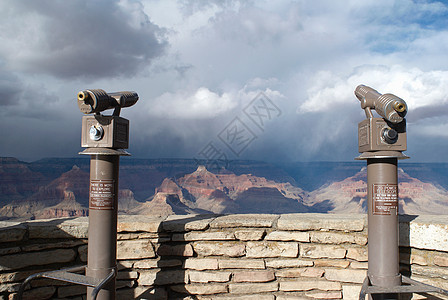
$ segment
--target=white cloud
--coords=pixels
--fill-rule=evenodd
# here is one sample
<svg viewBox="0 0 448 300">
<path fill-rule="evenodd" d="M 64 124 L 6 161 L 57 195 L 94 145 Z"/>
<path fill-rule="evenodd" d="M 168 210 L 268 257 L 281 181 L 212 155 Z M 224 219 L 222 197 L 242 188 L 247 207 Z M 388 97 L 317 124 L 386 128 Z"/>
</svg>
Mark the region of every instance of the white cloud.
<svg viewBox="0 0 448 300">
<path fill-rule="evenodd" d="M 237 100 L 228 93 L 223 93 L 220 95 L 211 91 L 205 87 L 201 87 L 192 93 L 188 93 L 184 91 L 179 91 L 175 93 L 165 93 L 155 99 L 153 103 L 147 107 L 148 113 L 154 116 L 163 117 L 174 119 L 209 119 L 230 111 L 237 106 Z"/>
<path fill-rule="evenodd" d="M 270 100 L 277 101 L 285 97 L 279 91 L 266 88 L 263 91 L 262 87 L 266 87 L 262 83 L 266 83 L 272 81 L 258 78 L 251 80 L 249 84 L 238 90 L 234 90 L 220 94 L 212 91 L 209 88 L 201 87 L 194 91 L 188 92 L 182 90 L 175 93 L 164 93 L 152 101 L 147 103 L 145 108 L 150 115 L 159 118 L 164 118 L 186 120 L 209 120 L 218 116 L 231 118 L 241 112 L 237 108 L 241 109 L 250 103 L 262 91 Z M 253 86 L 255 81 L 258 87 Z"/>
<path fill-rule="evenodd" d="M 409 109 L 411 118 L 409 120 L 413 122 L 419 119 L 432 116 L 425 113 L 429 109 L 437 110 L 436 115 L 442 114 L 448 114 L 446 110 L 441 108 L 448 106 L 448 71 L 435 70 L 426 72 L 416 68 L 407 68 L 397 65 L 391 67 L 381 66 L 371 66 L 367 65 L 355 69 L 354 73 L 344 76 L 339 75 L 329 71 L 324 71 L 318 72 L 313 80 L 314 84 L 307 90 L 308 96 L 307 100 L 303 103 L 299 105 L 298 113 L 321 112 L 326 110 L 333 105 L 339 105 L 350 106 L 357 100 L 354 95 L 353 92 L 357 85 L 364 84 L 377 90 L 381 93 L 391 93 L 403 99 L 407 102 Z"/>
<path fill-rule="evenodd" d="M 448 122 L 446 119 L 442 120 L 438 118 L 437 117 L 436 122 L 429 122 L 426 124 L 419 124 L 419 126 L 417 126 L 413 127 L 412 133 L 416 135 L 417 136 L 422 136 L 436 140 L 439 138 L 446 139 L 448 139 Z"/>
<path fill-rule="evenodd" d="M 0 39 L 0 101 L 3 116 L 17 113 L 38 115 L 32 112 L 51 99 L 55 102 L 45 116 L 47 123 L 55 119 L 52 115 L 80 117 L 73 98 L 78 90 L 86 88 L 102 88 L 108 91 L 135 90 L 141 98 L 135 106 L 122 111 L 122 115 L 130 119 L 134 138 L 140 138 L 137 153 L 147 153 L 152 157 L 164 156 L 169 148 L 171 156 L 185 156 L 185 151 L 196 153 L 198 146 L 209 141 L 261 91 L 280 106 L 282 113 L 257 140 L 257 150 L 248 148 L 247 155 L 257 154 L 258 159 L 270 159 L 272 150 L 279 157 L 295 159 L 339 160 L 352 158 L 351 149 L 356 153 L 356 124 L 364 115 L 353 92 L 357 84 L 367 84 L 382 93 L 393 93 L 407 101 L 410 111 L 408 115 L 410 126 L 421 125 L 431 117 L 432 124 L 442 123 L 448 109 L 448 62 L 445 58 L 448 48 L 448 5 L 435 1 L 389 0 L 345 1 L 343 5 L 333 0 L 300 1 L 176 0 L 116 0 L 80 1 L 46 0 L 36 1 L 11 0 L 1 2 Z M 60 122 L 47 125 L 65 132 L 72 130 Z M 47 134 L 34 125 L 32 135 L 36 137 Z M 14 148 L 10 135 L 2 134 L 0 138 Z M 19 147 L 32 150 L 32 141 L 27 147 L 25 137 Z M 434 124 L 433 133 L 447 129 Z M 4 119 L 1 125 L 7 128 L 9 121 Z M 424 133 L 416 130 L 408 137 Z M 0 155 L 15 155 L 12 151 Z M 67 104 L 75 105 L 69 111 Z"/>
</svg>

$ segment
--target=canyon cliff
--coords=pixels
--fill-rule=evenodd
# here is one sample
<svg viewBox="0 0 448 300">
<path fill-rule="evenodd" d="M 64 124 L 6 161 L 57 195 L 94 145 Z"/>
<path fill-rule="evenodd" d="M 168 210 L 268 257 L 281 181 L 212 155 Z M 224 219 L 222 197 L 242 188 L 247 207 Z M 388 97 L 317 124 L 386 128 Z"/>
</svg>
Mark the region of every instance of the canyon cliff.
<svg viewBox="0 0 448 300">
<path fill-rule="evenodd" d="M 164 194 L 174 195 L 178 198 L 180 202 L 193 209 L 198 209 L 212 213 L 282 213 L 307 212 L 308 208 L 301 203 L 305 194 L 303 190 L 288 183 L 280 183 L 250 174 L 237 175 L 227 170 L 223 170 L 216 174 L 208 171 L 206 167 L 201 165 L 196 171 L 178 178 L 165 179 L 161 185 L 156 190 L 156 196 L 161 193 Z"/>
<path fill-rule="evenodd" d="M 358 173 L 343 180 L 331 183 L 311 192 L 305 202 L 307 204 L 320 212 L 335 213 L 358 213 L 367 212 L 367 171 L 364 166 Z M 401 168 L 398 169 L 399 214 L 448 214 L 448 191 L 442 187 L 431 183 L 426 183 L 410 176 Z"/>
<path fill-rule="evenodd" d="M 226 169 L 209 171 L 206 166 L 198 166 L 194 160 L 179 159 L 175 160 L 163 159 L 159 160 L 124 160 L 120 167 L 120 185 L 118 193 L 118 209 L 120 214 L 166 215 L 175 214 L 280 213 L 314 212 L 337 213 L 366 212 L 367 183 L 366 170 L 362 163 L 294 163 L 282 168 L 261 162 L 243 161 L 232 161 Z M 48 159 L 32 163 L 22 162 L 13 158 L 0 158 L 0 219 L 33 219 L 84 216 L 88 215 L 89 159 Z M 410 164 L 399 168 L 399 205 L 400 213 L 411 214 L 448 214 L 447 175 L 442 165 Z"/>
</svg>

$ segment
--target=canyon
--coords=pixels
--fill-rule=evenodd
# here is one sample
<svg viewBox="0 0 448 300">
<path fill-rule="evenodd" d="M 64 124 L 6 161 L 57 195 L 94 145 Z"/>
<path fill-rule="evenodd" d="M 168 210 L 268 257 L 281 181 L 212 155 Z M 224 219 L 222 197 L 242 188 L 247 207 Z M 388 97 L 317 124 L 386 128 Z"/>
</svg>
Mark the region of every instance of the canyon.
<svg viewBox="0 0 448 300">
<path fill-rule="evenodd" d="M 342 163 L 297 163 L 284 166 L 252 161 L 232 161 L 226 169 L 216 169 L 188 159 L 163 159 L 155 160 L 123 159 L 120 166 L 120 189 L 118 193 L 118 206 L 119 214 L 165 216 L 170 215 L 203 214 L 266 213 L 366 213 L 367 184 L 366 168 L 360 162 Z M 84 216 L 88 216 L 89 159 L 48 159 L 31 163 L 22 162 L 14 158 L 0 158 L 0 220 L 16 219 L 21 220 Z M 437 170 L 432 172 L 428 165 L 410 164 L 399 168 L 399 208 L 401 214 L 448 214 L 448 193 L 444 184 L 444 173 L 437 175 Z"/>
</svg>

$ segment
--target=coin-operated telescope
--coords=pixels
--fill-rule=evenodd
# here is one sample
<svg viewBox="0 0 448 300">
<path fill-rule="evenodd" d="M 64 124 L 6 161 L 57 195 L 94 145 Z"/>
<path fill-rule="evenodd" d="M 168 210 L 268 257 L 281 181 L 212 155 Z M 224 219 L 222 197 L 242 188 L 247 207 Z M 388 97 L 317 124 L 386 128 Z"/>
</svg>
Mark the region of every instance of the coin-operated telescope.
<svg viewBox="0 0 448 300">
<path fill-rule="evenodd" d="M 87 115 L 83 116 L 82 123 L 81 146 L 87 148 L 79 154 L 90 155 L 89 214 L 88 245 L 88 257 L 87 266 L 72 267 L 61 270 L 44 272 L 31 275 L 21 285 L 18 294 L 20 300 L 28 283 L 35 278 L 47 278 L 87 286 L 87 300 L 116 300 L 116 283 L 117 265 L 116 261 L 117 243 L 117 232 L 119 161 L 120 156 L 131 155 L 124 150 L 128 148 L 129 140 L 129 121 L 119 116 L 121 109 L 135 104 L 139 98 L 136 92 L 125 92 L 107 93 L 102 89 L 82 90 L 77 95 L 77 100 L 80 111 Z M 113 114 L 108 116 L 100 114 L 107 109 L 114 109 Z"/>
<path fill-rule="evenodd" d="M 129 107 L 135 104 L 139 98 L 137 93 L 126 91 L 122 92 L 108 93 L 101 89 L 81 90 L 77 96 L 78 105 L 82 113 L 89 115 L 83 116 L 82 123 L 81 146 L 87 148 L 79 154 L 91 155 L 89 195 L 89 225 L 88 248 L 88 259 L 85 275 L 96 280 L 104 281 L 109 278 L 108 284 L 88 288 L 87 299 L 110 300 L 115 299 L 115 279 L 117 271 L 116 256 L 117 234 L 118 190 L 119 156 L 130 154 L 122 149 L 128 149 L 129 139 L 129 121 L 119 116 L 122 108 Z M 100 114 L 107 109 L 114 109 L 113 114 L 108 116 Z"/>
<path fill-rule="evenodd" d="M 375 90 L 364 85 L 359 85 L 355 90 L 355 95 L 361 102 L 361 108 L 365 110 L 366 118 L 358 124 L 358 147 L 361 154 L 357 159 L 362 160 L 367 160 L 367 191 L 368 213 L 368 272 L 360 293 L 359 299 L 364 300 L 366 295 L 375 300 L 399 299 L 398 294 L 420 292 L 436 292 L 448 295 L 448 291 L 420 283 L 401 275 L 399 271 L 399 258 L 398 181 L 397 160 L 410 158 L 401 152 L 407 150 L 406 139 L 406 122 L 405 118 L 408 108 L 404 100 L 392 94 L 381 94 Z M 372 110 L 376 111 L 382 118 L 378 118 L 373 116 Z"/>
<path fill-rule="evenodd" d="M 404 100 L 392 94 L 381 94 L 375 90 L 364 85 L 359 85 L 355 91 L 355 95 L 361 102 L 361 107 L 365 112 L 367 118 L 358 124 L 358 132 L 359 152 L 378 151 L 405 151 L 407 146 L 406 133 L 406 122 L 405 118 L 407 111 L 407 105 Z M 374 118 L 371 110 L 375 110 L 382 118 Z M 406 156 L 400 155 L 403 159 Z"/>
<path fill-rule="evenodd" d="M 79 109 L 85 114 L 95 114 L 82 117 L 82 147 L 101 147 L 117 149 L 127 149 L 129 137 L 129 120 L 119 117 L 121 108 L 129 107 L 135 104 L 139 99 L 137 93 L 127 91 L 123 92 L 107 93 L 103 90 L 99 89 L 88 90 L 80 91 L 77 96 Z M 109 109 L 114 109 L 112 116 L 104 116 L 99 113 Z"/>
</svg>

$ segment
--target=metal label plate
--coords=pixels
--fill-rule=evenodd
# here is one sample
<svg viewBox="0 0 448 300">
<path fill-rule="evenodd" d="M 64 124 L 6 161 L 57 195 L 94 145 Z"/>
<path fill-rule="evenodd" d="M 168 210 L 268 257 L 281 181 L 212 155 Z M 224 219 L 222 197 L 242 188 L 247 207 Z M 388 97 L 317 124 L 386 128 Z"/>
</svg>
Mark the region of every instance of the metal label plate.
<svg viewBox="0 0 448 300">
<path fill-rule="evenodd" d="M 365 124 L 365 125 L 359 127 L 358 134 L 359 147 L 365 146 L 369 144 L 369 138 L 370 140 L 369 133 L 369 124 Z"/>
<path fill-rule="evenodd" d="M 115 196 L 114 185 L 114 180 L 90 180 L 89 209 L 104 210 L 113 210 L 115 206 L 114 200 Z"/>
<path fill-rule="evenodd" d="M 373 201 L 373 215 L 392 215 L 391 210 L 394 209 L 396 216 L 398 213 L 398 184 L 373 184 L 373 193 L 372 197 Z"/>
</svg>

